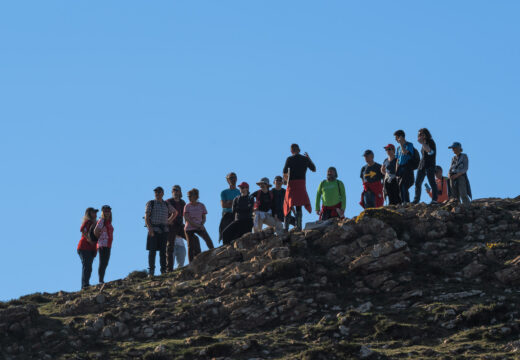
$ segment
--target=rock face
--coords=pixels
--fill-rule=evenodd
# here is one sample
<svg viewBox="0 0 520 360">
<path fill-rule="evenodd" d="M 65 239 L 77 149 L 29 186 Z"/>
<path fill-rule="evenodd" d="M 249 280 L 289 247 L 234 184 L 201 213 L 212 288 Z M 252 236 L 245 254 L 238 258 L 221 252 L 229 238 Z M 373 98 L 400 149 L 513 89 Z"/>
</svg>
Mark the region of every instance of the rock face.
<svg viewBox="0 0 520 360">
<path fill-rule="evenodd" d="M 0 358 L 15 359 L 332 359 L 359 358 L 375 359 L 396 358 L 514 358 L 514 352 L 519 351 L 520 321 L 518 284 L 520 280 L 520 198 L 514 199 L 486 199 L 473 202 L 470 208 L 464 209 L 453 203 L 432 206 L 420 205 L 367 210 L 354 219 L 332 220 L 307 226 L 305 231 L 276 236 L 271 229 L 258 233 L 245 235 L 233 243 L 201 254 L 186 268 L 150 280 L 137 271 L 122 279 L 75 293 L 33 294 L 0 305 Z"/>
</svg>

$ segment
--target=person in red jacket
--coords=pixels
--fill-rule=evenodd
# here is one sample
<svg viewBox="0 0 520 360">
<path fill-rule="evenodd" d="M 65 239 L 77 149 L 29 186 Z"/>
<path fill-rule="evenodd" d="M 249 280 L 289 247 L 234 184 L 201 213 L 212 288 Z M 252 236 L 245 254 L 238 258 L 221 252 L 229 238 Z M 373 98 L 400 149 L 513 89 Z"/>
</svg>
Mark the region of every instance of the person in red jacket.
<svg viewBox="0 0 520 360">
<path fill-rule="evenodd" d="M 99 266 L 98 271 L 99 279 L 99 283 L 104 284 L 104 278 L 107 266 L 108 266 L 113 238 L 113 233 L 114 229 L 112 225 L 112 216 L 111 207 L 108 205 L 103 205 L 101 209 L 102 213 L 100 218 L 96 224 L 95 233 L 98 237 L 97 248 L 99 252 Z"/>
<path fill-rule="evenodd" d="M 92 264 L 97 252 L 96 243 L 88 239 L 88 233 L 92 226 L 96 224 L 97 212 L 100 210 L 90 207 L 86 209 L 80 230 L 82 235 L 77 247 L 77 251 L 82 263 L 82 273 L 81 288 L 84 289 L 90 286 L 90 278 L 92 270 Z"/>
</svg>

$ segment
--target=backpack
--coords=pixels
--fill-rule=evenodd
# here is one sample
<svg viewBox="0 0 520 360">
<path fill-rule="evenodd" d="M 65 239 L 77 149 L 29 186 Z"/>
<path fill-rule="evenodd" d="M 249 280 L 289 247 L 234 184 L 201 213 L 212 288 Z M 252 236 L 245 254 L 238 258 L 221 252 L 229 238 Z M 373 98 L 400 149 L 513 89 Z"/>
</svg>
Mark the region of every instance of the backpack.
<svg viewBox="0 0 520 360">
<path fill-rule="evenodd" d="M 417 170 L 419 166 L 421 158 L 420 157 L 419 151 L 416 150 L 412 144 L 412 147 L 413 151 L 412 156 L 409 162 L 410 166 L 412 170 Z"/>
<path fill-rule="evenodd" d="M 98 242 L 98 236 L 96 236 L 95 231 L 96 223 L 93 223 L 90 227 L 87 233 L 87 237 L 91 242 L 96 243 Z"/>
</svg>

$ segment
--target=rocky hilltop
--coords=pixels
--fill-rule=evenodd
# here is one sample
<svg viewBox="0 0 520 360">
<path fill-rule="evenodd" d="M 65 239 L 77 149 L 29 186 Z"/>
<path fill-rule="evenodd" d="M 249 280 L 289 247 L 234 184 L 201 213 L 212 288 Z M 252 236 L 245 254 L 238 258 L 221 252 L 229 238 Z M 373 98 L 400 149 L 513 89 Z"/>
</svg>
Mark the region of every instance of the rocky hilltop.
<svg viewBox="0 0 520 360">
<path fill-rule="evenodd" d="M 128 277 L 80 292 L 36 293 L 0 305 L 0 356 L 5 359 L 344 359 L 352 358 L 379 359 L 407 358 L 420 359 L 501 359 L 520 357 L 520 289 L 520 197 L 515 199 L 484 199 L 473 202 L 467 210 L 454 203 L 433 206 L 419 205 L 366 210 L 356 218 L 320 224 L 302 232 L 292 231 L 282 237 L 275 237 L 269 230 L 256 234 L 247 234 L 232 244 L 203 253 L 190 265 L 173 273 L 149 280 L 143 272 L 132 272 Z"/>
</svg>

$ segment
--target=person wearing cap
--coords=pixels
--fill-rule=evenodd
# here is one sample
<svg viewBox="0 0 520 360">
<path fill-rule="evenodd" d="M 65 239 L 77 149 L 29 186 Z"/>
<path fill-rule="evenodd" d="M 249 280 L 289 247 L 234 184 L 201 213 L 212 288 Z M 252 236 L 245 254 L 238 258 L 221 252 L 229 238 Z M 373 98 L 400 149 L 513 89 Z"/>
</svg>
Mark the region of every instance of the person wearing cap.
<svg viewBox="0 0 520 360">
<path fill-rule="evenodd" d="M 443 176 L 443 171 L 442 167 L 437 165 L 435 171 L 437 191 L 438 195 L 437 202 L 442 203 L 448 200 L 451 195 L 451 188 L 449 183 L 448 178 Z M 432 196 L 432 192 L 430 187 L 425 183 L 426 191 L 431 198 Z"/>
<path fill-rule="evenodd" d="M 174 260 L 177 259 L 178 266 L 183 266 L 186 254 L 186 249 L 184 244 L 185 236 L 183 217 L 184 208 L 186 204 L 182 197 L 182 191 L 180 185 L 174 185 L 172 188 L 172 197 L 165 201 L 177 211 L 177 214 L 170 226 L 166 248 L 166 264 L 167 272 L 173 271 L 174 265 Z"/>
<path fill-rule="evenodd" d="M 307 153 L 300 155 L 300 148 L 298 144 L 291 144 L 291 151 L 292 155 L 287 158 L 283 171 L 284 181 L 287 185 L 287 187 L 284 202 L 284 214 L 287 220 L 292 208 L 296 208 L 296 228 L 300 230 L 302 229 L 302 207 L 303 205 L 310 214 L 312 211 L 312 207 L 306 188 L 306 173 L 308 169 L 315 173 L 316 167 Z"/>
<path fill-rule="evenodd" d="M 410 202 L 409 189 L 414 183 L 414 170 L 411 163 L 412 162 L 415 150 L 413 144 L 406 141 L 404 130 L 397 130 L 394 134 L 396 140 L 399 145 L 397 149 L 396 156 L 397 159 L 396 172 L 400 193 L 401 203 L 405 204 Z"/>
<path fill-rule="evenodd" d="M 422 189 L 422 184 L 426 175 L 431 189 L 431 195 L 432 199 L 431 204 L 436 204 L 438 199 L 437 188 L 435 180 L 436 152 L 436 145 L 431 134 L 427 128 L 421 128 L 418 133 L 418 142 L 422 145 L 421 152 L 421 159 L 419 163 L 418 169 L 415 182 L 415 195 L 413 203 L 417 205 L 420 201 Z"/>
<path fill-rule="evenodd" d="M 320 217 L 320 220 L 326 220 L 333 217 L 338 217 L 343 218 L 346 206 L 346 194 L 343 182 L 337 179 L 338 175 L 337 171 L 335 167 L 330 167 L 327 171 L 327 179 L 323 180 L 319 185 L 316 196 L 316 202 L 315 206 L 316 212 Z M 320 204 L 321 200 L 323 203 L 320 211 Z"/>
<path fill-rule="evenodd" d="M 101 209 L 101 216 L 96 225 L 95 230 L 96 235 L 99 234 L 98 239 L 97 245 L 97 249 L 99 253 L 99 265 L 98 269 L 99 283 L 102 284 L 104 283 L 104 278 L 105 274 L 109 261 L 111 252 L 111 248 L 113 240 L 113 235 L 114 229 L 112 223 L 112 216 L 111 207 L 108 205 L 103 205 Z"/>
<path fill-rule="evenodd" d="M 388 199 L 388 205 L 396 205 L 401 202 L 400 198 L 398 182 L 396 176 L 396 170 L 397 160 L 395 154 L 395 146 L 391 143 L 384 147 L 387 154 L 387 158 L 384 161 L 381 167 L 381 172 L 384 177 L 383 185 L 384 189 L 384 196 Z"/>
<path fill-rule="evenodd" d="M 185 229 L 186 237 L 188 244 L 188 256 L 190 264 L 196 256 L 201 253 L 200 243 L 197 235 L 203 238 L 209 250 L 214 248 L 214 247 L 211 239 L 204 226 L 206 219 L 207 211 L 205 205 L 198 201 L 199 197 L 199 190 L 194 188 L 188 192 L 189 203 L 187 203 L 184 209 L 184 217 L 186 222 Z"/>
<path fill-rule="evenodd" d="M 97 253 L 96 243 L 90 240 L 88 234 L 92 226 L 96 225 L 97 212 L 100 210 L 90 207 L 86 209 L 80 229 L 82 235 L 77 247 L 77 252 L 82 263 L 81 289 L 84 289 L 90 286 L 90 280 L 92 269 L 92 264 Z"/>
<path fill-rule="evenodd" d="M 257 184 L 261 188 L 255 193 L 256 200 L 254 204 L 254 232 L 261 232 L 264 224 L 275 228 L 275 234 L 280 235 L 283 231 L 283 225 L 273 217 L 274 201 L 273 194 L 270 190 L 271 185 L 268 178 L 264 176 Z"/>
<path fill-rule="evenodd" d="M 235 172 L 230 172 L 226 177 L 229 187 L 221 192 L 221 196 L 222 216 L 221 221 L 219 227 L 219 243 L 222 239 L 223 235 L 223 231 L 230 223 L 234 221 L 234 216 L 232 212 L 232 203 L 235 198 L 240 195 L 240 190 L 238 190 L 236 186 L 237 180 L 237 176 Z"/>
<path fill-rule="evenodd" d="M 369 208 L 380 207 L 384 205 L 383 188 L 382 180 L 383 176 L 381 172 L 381 164 L 374 162 L 374 153 L 370 150 L 366 150 L 363 155 L 367 164 L 361 168 L 360 176 L 363 184 L 363 190 L 361 197 L 360 205 L 364 208 Z"/>
<path fill-rule="evenodd" d="M 253 214 L 254 202 L 252 197 L 250 196 L 248 183 L 243 182 L 238 186 L 240 190 L 240 195 L 235 198 L 232 203 L 232 212 L 235 218 L 233 222 L 224 229 L 223 234 L 223 245 L 229 245 L 234 240 L 241 237 L 243 235 L 252 231 L 253 225 Z"/>
<path fill-rule="evenodd" d="M 452 194 L 453 197 L 462 202 L 463 206 L 469 206 L 471 195 L 471 189 L 467 173 L 469 166 L 469 160 L 467 154 L 463 153 L 461 142 L 454 142 L 450 147 L 455 155 L 452 159 L 451 165 L 449 171 L 449 176 Z"/>
<path fill-rule="evenodd" d="M 164 192 L 163 187 L 158 187 L 154 189 L 155 199 L 147 202 L 145 210 L 145 222 L 148 229 L 147 244 L 146 248 L 149 252 L 148 256 L 149 270 L 149 276 L 154 276 L 155 270 L 155 266 L 156 252 L 159 251 L 159 258 L 161 275 L 166 272 L 166 243 L 168 238 L 169 226 L 177 215 L 175 208 L 163 200 Z"/>
</svg>

